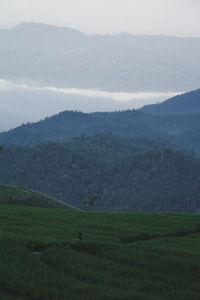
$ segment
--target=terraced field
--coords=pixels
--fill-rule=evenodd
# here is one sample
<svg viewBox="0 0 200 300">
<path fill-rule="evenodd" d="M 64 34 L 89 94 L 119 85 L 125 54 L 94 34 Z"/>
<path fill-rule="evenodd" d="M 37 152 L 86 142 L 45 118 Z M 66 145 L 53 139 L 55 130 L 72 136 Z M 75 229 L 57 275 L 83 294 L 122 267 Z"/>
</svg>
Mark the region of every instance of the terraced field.
<svg viewBox="0 0 200 300">
<path fill-rule="evenodd" d="M 101 300 L 105 299 L 120 300 L 136 299 L 149 300 L 173 299 L 180 300 L 200 300 L 200 214 L 142 213 L 118 213 L 84 212 L 79 211 L 48 208 L 37 208 L 7 205 L 0 205 L 0 299 L 27 299 L 36 300 L 40 299 Z M 77 240 L 78 232 L 82 233 L 82 240 Z"/>
</svg>

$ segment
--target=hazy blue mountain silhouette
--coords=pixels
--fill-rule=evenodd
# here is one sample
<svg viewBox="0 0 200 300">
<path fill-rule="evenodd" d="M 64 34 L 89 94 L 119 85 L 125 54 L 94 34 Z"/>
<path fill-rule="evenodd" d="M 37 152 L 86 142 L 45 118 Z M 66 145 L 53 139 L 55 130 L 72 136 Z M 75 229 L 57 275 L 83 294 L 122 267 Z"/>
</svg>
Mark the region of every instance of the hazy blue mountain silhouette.
<svg viewBox="0 0 200 300">
<path fill-rule="evenodd" d="M 147 105 L 142 108 L 141 107 L 141 111 L 148 113 L 159 114 L 167 114 L 192 113 L 200 113 L 200 89 L 193 91 L 173 97 L 161 103 L 157 104 Z"/>
<path fill-rule="evenodd" d="M 175 97 L 164 102 L 162 104 L 147 106 L 140 110 L 133 110 L 109 112 L 84 113 L 77 111 L 65 111 L 35 123 L 24 124 L 9 131 L 0 133 L 0 144 L 7 145 L 15 144 L 18 145 L 23 145 L 41 142 L 56 141 L 65 141 L 72 137 L 85 135 L 102 134 L 112 134 L 120 136 L 139 138 L 157 139 L 165 144 L 175 145 L 189 151 L 193 150 L 200 156 L 200 131 L 199 90 Z"/>
<path fill-rule="evenodd" d="M 0 74 L 0 78 L 4 78 L 36 85 L 53 85 L 59 87 L 96 88 L 104 90 L 121 91 L 180 91 L 193 90 L 199 87 L 200 67 L 199 52 L 200 54 L 200 38 L 181 38 L 161 36 L 135 35 L 124 33 L 113 35 L 88 35 L 73 29 L 34 23 L 23 23 L 12 29 L 0 29 L 0 61 L 1 65 Z"/>
</svg>

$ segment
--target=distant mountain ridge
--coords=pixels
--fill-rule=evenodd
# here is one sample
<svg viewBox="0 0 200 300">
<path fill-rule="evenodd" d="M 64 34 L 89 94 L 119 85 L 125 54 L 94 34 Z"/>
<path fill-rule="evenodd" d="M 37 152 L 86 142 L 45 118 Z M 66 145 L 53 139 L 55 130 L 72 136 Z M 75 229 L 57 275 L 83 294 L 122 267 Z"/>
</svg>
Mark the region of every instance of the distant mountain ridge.
<svg viewBox="0 0 200 300">
<path fill-rule="evenodd" d="M 16 128 L 0 134 L 0 142 L 4 145 L 9 145 L 13 144 L 22 145 L 33 143 L 53 141 L 64 141 L 74 136 L 89 135 L 98 133 L 109 134 L 117 134 L 122 136 L 141 137 L 155 138 L 162 137 L 162 133 L 156 127 L 154 123 L 154 117 L 146 115 L 139 111 L 133 110 L 126 110 L 128 111 L 108 112 L 86 113 L 75 111 L 65 111 L 58 114 L 35 123 L 25 124 Z"/>
<path fill-rule="evenodd" d="M 0 77 L 1 78 L 43 86 L 45 85 L 61 87 L 92 88 L 97 88 L 102 90 L 117 91 L 179 91 L 177 92 L 195 89 L 199 87 L 200 63 L 199 59 L 200 47 L 200 38 L 180 38 L 160 36 L 130 35 L 132 34 L 123 33 L 116 35 L 88 35 L 73 29 L 34 23 L 23 23 L 8 30 L 0 29 L 0 36 L 1 41 L 0 50 L 0 62 L 1 66 Z"/>
<path fill-rule="evenodd" d="M 129 210 L 138 211 L 171 211 L 198 212 L 200 205 L 199 191 L 200 185 L 200 161 L 192 155 L 187 155 L 177 149 L 183 149 L 189 152 L 194 151 L 196 155 L 200 156 L 200 122 L 199 97 L 200 89 L 170 99 L 163 103 L 145 107 L 139 111 L 133 110 L 113 112 L 95 113 L 88 114 L 76 111 L 65 111 L 36 123 L 25 124 L 12 130 L 0 134 L 0 143 L 4 146 L 0 156 L 1 171 L 0 176 L 0 183 L 24 186 L 38 190 L 83 209 L 85 199 L 91 194 L 97 196 L 97 202 L 94 209 L 109 211 L 125 211 Z M 150 110 L 143 111 L 146 107 Z"/>
<path fill-rule="evenodd" d="M 193 91 L 182 94 L 169 99 L 161 103 L 149 105 L 147 105 L 140 109 L 140 111 L 147 113 L 156 114 L 175 114 L 188 113 L 200 113 L 200 89 Z"/>
<path fill-rule="evenodd" d="M 174 145 L 188 151 L 193 151 L 200 157 L 200 107 L 199 102 L 200 90 L 196 90 L 170 99 L 160 104 L 146 106 L 139 110 L 116 111 L 112 112 L 84 113 L 76 111 L 64 111 L 58 114 L 35 123 L 28 123 L 8 131 L 0 133 L 0 144 L 7 145 L 20 145 L 35 144 L 39 142 L 60 141 L 65 141 L 73 137 L 79 137 L 83 135 L 104 134 L 114 134 L 119 136 L 139 138 L 156 139 L 164 145 Z"/>
<path fill-rule="evenodd" d="M 144 113 L 157 118 L 160 130 L 173 136 L 175 143 L 181 145 L 186 149 L 194 150 L 199 157 L 200 153 L 200 89 L 176 96 L 158 104 L 147 105 L 139 110 Z"/>
</svg>

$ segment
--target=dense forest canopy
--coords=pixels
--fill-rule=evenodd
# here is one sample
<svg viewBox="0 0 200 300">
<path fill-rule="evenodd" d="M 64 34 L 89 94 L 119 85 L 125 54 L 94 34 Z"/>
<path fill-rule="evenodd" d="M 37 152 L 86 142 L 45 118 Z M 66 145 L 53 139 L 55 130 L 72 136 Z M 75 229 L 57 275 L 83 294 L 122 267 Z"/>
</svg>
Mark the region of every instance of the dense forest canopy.
<svg viewBox="0 0 200 300">
<path fill-rule="evenodd" d="M 173 150 L 162 146 L 156 141 L 141 139 L 124 138 L 111 135 L 93 135 L 73 138 L 66 142 L 53 142 L 21 147 L 17 146 L 9 146 L 0 156 L 0 163 L 1 167 L 0 182 L 5 184 L 25 186 L 43 192 L 80 208 L 85 208 L 83 203 L 91 194 L 96 196 L 96 201 L 94 208 L 98 210 L 115 211 L 188 211 L 195 212 L 200 206 L 200 197 L 199 193 L 200 183 L 200 161 L 185 154 L 177 149 Z"/>
<path fill-rule="evenodd" d="M 167 100 L 163 103 L 146 107 L 140 111 L 134 110 L 86 114 L 78 111 L 65 111 L 36 123 L 25 124 L 7 132 L 0 133 L 0 144 L 4 145 L 0 157 L 1 172 L 0 177 L 0 183 L 28 187 L 47 194 L 79 208 L 85 208 L 84 203 L 88 203 L 89 199 L 95 199 L 93 208 L 97 210 L 112 211 L 175 211 L 196 212 L 200 207 L 200 198 L 199 194 L 200 182 L 200 162 L 196 157 L 200 156 L 200 129 L 199 90 Z"/>
<path fill-rule="evenodd" d="M 61 141 L 65 141 L 75 136 L 79 137 L 83 135 L 104 134 L 112 134 L 124 137 L 154 139 L 156 139 L 166 145 L 177 145 L 181 150 L 193 151 L 200 157 L 200 135 L 199 131 L 200 125 L 200 112 L 169 114 L 153 114 L 135 110 L 128 110 L 126 111 L 90 113 L 90 114 L 75 111 L 65 111 L 58 114 L 35 123 L 24 124 L 9 131 L 0 133 L 0 144 L 5 145 L 21 145 L 35 144 L 39 142 Z"/>
</svg>

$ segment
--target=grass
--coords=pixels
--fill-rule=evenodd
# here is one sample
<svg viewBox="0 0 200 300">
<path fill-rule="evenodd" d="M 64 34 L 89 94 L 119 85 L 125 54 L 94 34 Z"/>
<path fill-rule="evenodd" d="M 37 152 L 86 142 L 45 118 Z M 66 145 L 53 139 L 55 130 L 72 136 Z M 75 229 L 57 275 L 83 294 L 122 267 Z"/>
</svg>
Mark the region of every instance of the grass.
<svg viewBox="0 0 200 300">
<path fill-rule="evenodd" d="M 32 190 L 22 187 L 13 187 L 4 185 L 0 185 L 0 204 L 8 204 L 19 205 L 37 207 L 56 208 L 75 209 L 75 208 L 71 206 L 66 204 L 63 202 L 36 191 Z"/>
<path fill-rule="evenodd" d="M 139 299 L 146 300 L 151 299 L 159 300 L 166 299 L 195 300 L 200 299 L 200 215 L 194 214 L 146 213 L 114 213 L 84 212 L 72 210 L 46 209 L 17 206 L 1 205 L 0 216 L 0 236 L 1 240 L 0 255 L 0 299 L 27 299 L 36 300 L 40 299 L 101 300 L 114 299 L 118 300 Z M 80 230 L 84 234 L 81 242 L 76 240 L 77 235 Z"/>
</svg>

